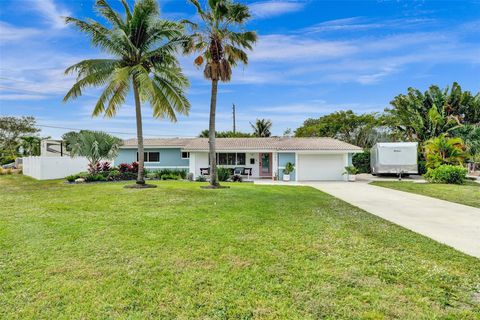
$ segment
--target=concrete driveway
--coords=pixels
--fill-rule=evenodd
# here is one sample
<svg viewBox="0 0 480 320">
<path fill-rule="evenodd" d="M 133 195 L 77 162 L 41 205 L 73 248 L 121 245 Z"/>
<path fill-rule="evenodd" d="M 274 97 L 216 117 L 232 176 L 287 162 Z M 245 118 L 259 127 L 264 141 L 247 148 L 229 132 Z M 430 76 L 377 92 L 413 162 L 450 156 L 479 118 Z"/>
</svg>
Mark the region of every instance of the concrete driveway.
<svg viewBox="0 0 480 320">
<path fill-rule="evenodd" d="M 467 254 L 480 258 L 480 209 L 420 195 L 370 185 L 366 182 L 358 182 L 353 183 L 343 182 L 304 182 L 303 185 L 307 185 L 332 195 L 375 215 L 452 247 Z"/>
</svg>

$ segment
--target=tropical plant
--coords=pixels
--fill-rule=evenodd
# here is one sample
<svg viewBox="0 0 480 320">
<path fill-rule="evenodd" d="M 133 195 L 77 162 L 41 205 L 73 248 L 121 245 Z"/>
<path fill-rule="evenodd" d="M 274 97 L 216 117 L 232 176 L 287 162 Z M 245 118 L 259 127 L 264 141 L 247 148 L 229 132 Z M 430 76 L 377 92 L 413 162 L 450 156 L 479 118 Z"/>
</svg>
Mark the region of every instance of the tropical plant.
<svg viewBox="0 0 480 320">
<path fill-rule="evenodd" d="M 230 168 L 220 167 L 218 169 L 218 177 L 219 181 L 223 182 L 229 180 L 231 177 L 231 170 Z"/>
<path fill-rule="evenodd" d="M 285 165 L 283 172 L 284 174 L 288 175 L 294 171 L 295 169 L 294 165 L 292 164 L 294 163 L 289 162 L 288 161 Z"/>
<path fill-rule="evenodd" d="M 351 165 L 350 166 L 346 166 L 345 169 L 345 170 L 344 174 L 353 175 L 355 175 L 359 173 L 359 171 L 355 166 Z"/>
<path fill-rule="evenodd" d="M 96 131 L 83 130 L 75 135 L 70 135 L 69 138 L 68 143 L 71 149 L 70 154 L 71 157 L 78 156 L 86 157 L 89 162 L 89 168 L 101 168 L 100 163 L 101 160 L 112 160 L 117 156 L 118 150 L 122 143 L 122 140 L 116 137 L 110 135 L 104 132 Z"/>
<path fill-rule="evenodd" d="M 304 121 L 303 125 L 295 130 L 295 137 L 332 137 L 364 148 L 368 148 L 372 146 L 379 140 L 385 141 L 389 139 L 388 134 L 382 126 L 382 120 L 377 113 L 356 114 L 351 110 L 339 111 L 329 114 L 316 119 L 311 118 Z"/>
<path fill-rule="evenodd" d="M 465 146 L 461 138 L 448 138 L 444 133 L 438 137 L 433 138 L 425 142 L 424 146 L 424 150 L 426 162 L 426 167 L 429 169 L 433 169 L 445 164 L 455 165 L 459 165 L 463 164 L 465 157 Z"/>
<path fill-rule="evenodd" d="M 96 21 L 89 19 L 85 21 L 70 17 L 65 19 L 68 24 L 72 24 L 90 37 L 93 45 L 108 53 L 113 58 L 84 60 L 66 69 L 66 74 L 76 73 L 77 81 L 65 96 L 64 101 L 76 98 L 82 94 L 84 89 L 91 86 L 105 86 L 93 110 L 93 116 L 105 115 L 107 117 L 115 116 L 120 107 L 124 104 L 131 87 L 133 91 L 135 106 L 139 167 L 137 179 L 137 184 L 141 185 L 145 184 L 144 175 L 144 153 L 141 102 L 148 102 L 153 110 L 153 117 L 158 118 L 167 118 L 173 121 L 177 120 L 176 113 L 188 114 L 190 104 L 185 96 L 184 91 L 188 85 L 188 79 L 183 75 L 175 54 L 178 47 L 188 39 L 184 35 L 184 29 L 182 25 L 175 22 L 160 19 L 157 1 L 153 0 L 137 0 L 132 12 L 126 0 L 120 0 L 123 5 L 125 14 L 123 15 L 113 10 L 105 0 L 96 0 L 95 5 L 96 10 L 109 24 L 105 26 Z"/>
<path fill-rule="evenodd" d="M 257 119 L 255 123 L 255 124 L 250 123 L 251 126 L 254 131 L 253 135 L 256 137 L 270 137 L 271 135 L 271 131 L 272 124 L 271 120 L 265 119 Z"/>
<path fill-rule="evenodd" d="M 451 134 L 452 136 L 461 138 L 465 142 L 466 151 L 469 156 L 469 158 L 473 160 L 480 156 L 480 125 L 464 125 L 452 131 Z"/>
<path fill-rule="evenodd" d="M 189 53 L 200 52 L 199 56 L 195 58 L 195 64 L 200 67 L 204 65 L 204 77 L 211 81 L 211 93 L 209 127 L 209 136 L 210 184 L 213 187 L 219 186 L 217 175 L 217 171 L 215 147 L 215 119 L 217 100 L 218 81 L 227 82 L 231 80 L 232 70 L 239 62 L 248 64 L 248 57 L 245 49 L 251 50 L 258 36 L 252 31 L 244 31 L 243 26 L 250 17 L 248 6 L 228 0 L 208 0 L 204 10 L 198 0 L 189 0 L 195 7 L 201 21 L 201 25 L 188 21 L 183 21 L 190 26 L 192 31 L 191 41 L 185 47 L 185 52 Z"/>
<path fill-rule="evenodd" d="M 28 156 L 39 156 L 41 152 L 41 139 L 40 137 L 32 136 L 25 136 L 20 138 L 21 142 L 21 144 L 20 145 L 23 151 L 23 155 Z"/>
<path fill-rule="evenodd" d="M 480 92 L 474 96 L 468 91 L 462 91 L 460 85 L 454 82 L 450 90 L 449 86 L 442 91 L 438 86 L 431 86 L 425 93 L 413 88 L 409 88 L 406 95 L 403 94 L 397 95 L 390 103 L 393 107 L 385 110 L 389 125 L 393 132 L 397 134 L 403 139 L 422 142 L 454 130 L 460 126 L 466 124 L 480 124 Z"/>
</svg>

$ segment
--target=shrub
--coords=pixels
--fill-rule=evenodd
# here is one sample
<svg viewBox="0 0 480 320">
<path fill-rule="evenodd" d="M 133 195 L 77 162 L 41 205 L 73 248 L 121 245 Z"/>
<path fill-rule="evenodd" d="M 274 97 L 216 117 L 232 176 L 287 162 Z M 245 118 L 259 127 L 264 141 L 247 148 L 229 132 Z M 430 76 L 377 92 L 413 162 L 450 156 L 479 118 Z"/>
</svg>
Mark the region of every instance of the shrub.
<svg viewBox="0 0 480 320">
<path fill-rule="evenodd" d="M 116 181 L 121 180 L 121 177 L 122 173 L 118 170 L 111 170 L 108 175 L 107 178 L 108 181 Z"/>
<path fill-rule="evenodd" d="M 288 175 L 294 171 L 295 169 L 294 165 L 290 162 L 287 162 L 285 165 L 285 167 L 283 171 L 284 174 Z"/>
<path fill-rule="evenodd" d="M 15 162 L 16 157 L 14 156 L 0 156 L 0 165 L 11 164 L 9 163 Z"/>
<path fill-rule="evenodd" d="M 130 172 L 137 173 L 138 173 L 138 162 L 133 162 L 131 165 L 131 169 L 132 171 Z"/>
<path fill-rule="evenodd" d="M 370 153 L 369 151 L 365 151 L 362 153 L 358 153 L 353 155 L 352 159 L 352 163 L 359 171 L 359 173 L 371 173 L 370 160 Z"/>
<path fill-rule="evenodd" d="M 195 181 L 200 182 L 206 182 L 206 177 L 202 175 L 201 175 L 197 176 L 197 177 Z"/>
<path fill-rule="evenodd" d="M 112 168 L 109 162 L 105 162 L 101 163 L 101 171 L 106 172 L 111 171 L 112 169 Z"/>
<path fill-rule="evenodd" d="M 169 173 L 161 175 L 161 180 L 179 180 L 181 177 L 178 175 L 174 173 Z"/>
<path fill-rule="evenodd" d="M 122 173 L 128 172 L 132 172 L 132 167 L 131 165 L 126 163 L 121 163 L 123 164 L 118 165 L 118 170 Z"/>
<path fill-rule="evenodd" d="M 463 184 L 466 179 L 467 169 L 461 166 L 447 165 L 442 165 L 434 169 L 428 169 L 427 173 L 423 176 L 430 182 L 436 183 L 459 184 Z"/>
<path fill-rule="evenodd" d="M 175 179 L 185 179 L 187 176 L 187 170 L 183 169 L 162 169 L 155 172 L 158 179 L 166 180 L 161 178 L 164 175 L 170 175 L 178 177 Z"/>
<path fill-rule="evenodd" d="M 344 168 L 346 169 L 345 170 L 344 174 L 354 175 L 359 173 L 359 170 L 354 166 L 348 166 Z"/>
<path fill-rule="evenodd" d="M 89 174 L 84 178 L 86 182 L 92 182 L 103 181 L 107 181 L 107 179 L 104 175 L 100 174 Z"/>
<path fill-rule="evenodd" d="M 129 172 L 120 172 L 119 179 L 120 180 L 136 180 L 137 178 L 137 173 Z"/>
<path fill-rule="evenodd" d="M 79 178 L 79 175 L 77 174 L 73 174 L 75 175 L 70 175 L 64 178 L 69 182 L 72 183 L 72 182 L 76 182 L 74 181 Z"/>
<path fill-rule="evenodd" d="M 233 175 L 232 180 L 234 182 L 242 182 L 243 180 L 241 176 L 239 175 Z"/>
<path fill-rule="evenodd" d="M 223 182 L 229 180 L 231 176 L 231 170 L 228 168 L 223 167 L 219 167 L 217 171 L 218 180 Z"/>
</svg>

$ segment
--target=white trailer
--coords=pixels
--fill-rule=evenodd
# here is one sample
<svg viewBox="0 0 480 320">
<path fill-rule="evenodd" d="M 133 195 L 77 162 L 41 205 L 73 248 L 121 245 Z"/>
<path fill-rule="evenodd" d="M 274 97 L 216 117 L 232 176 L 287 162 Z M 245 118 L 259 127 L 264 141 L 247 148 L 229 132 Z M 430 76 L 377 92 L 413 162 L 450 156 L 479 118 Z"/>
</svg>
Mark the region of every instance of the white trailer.
<svg viewBox="0 0 480 320">
<path fill-rule="evenodd" d="M 417 152 L 418 148 L 418 142 L 385 142 L 375 144 L 371 149 L 371 160 L 370 158 L 372 174 L 376 175 L 379 174 L 418 174 Z"/>
</svg>

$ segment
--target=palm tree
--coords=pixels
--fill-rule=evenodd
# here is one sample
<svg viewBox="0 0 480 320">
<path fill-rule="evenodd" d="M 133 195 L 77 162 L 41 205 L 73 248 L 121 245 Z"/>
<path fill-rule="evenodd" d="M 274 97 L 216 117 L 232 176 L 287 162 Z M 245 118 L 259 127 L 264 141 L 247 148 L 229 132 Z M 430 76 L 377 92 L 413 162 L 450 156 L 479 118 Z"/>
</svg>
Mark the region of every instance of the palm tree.
<svg viewBox="0 0 480 320">
<path fill-rule="evenodd" d="M 26 156 L 39 156 L 41 151 L 40 152 L 41 139 L 40 137 L 32 136 L 30 136 L 20 137 L 21 141 L 21 146 L 23 150 L 23 154 Z"/>
<path fill-rule="evenodd" d="M 464 164 L 463 163 L 466 155 L 465 151 L 465 146 L 461 138 L 448 138 L 444 133 L 438 137 L 426 141 L 424 146 L 425 152 L 426 163 L 427 167 L 433 169 L 438 167 L 443 164 L 458 165 Z"/>
<path fill-rule="evenodd" d="M 253 135 L 256 137 L 269 137 L 271 136 L 271 132 L 270 130 L 272 126 L 272 122 L 270 120 L 266 119 L 257 119 L 255 123 L 255 124 L 250 123 L 251 126 L 254 131 Z"/>
<path fill-rule="evenodd" d="M 209 144 L 210 174 L 210 183 L 211 187 L 218 187 L 215 146 L 215 118 L 216 110 L 218 81 L 226 82 L 230 81 L 232 73 L 232 67 L 234 67 L 240 62 L 244 64 L 248 64 L 248 57 L 245 49 L 251 50 L 253 45 L 256 41 L 257 37 L 256 33 L 252 31 L 244 31 L 243 26 L 250 17 L 248 6 L 228 0 L 208 0 L 206 10 L 203 10 L 198 0 L 189 0 L 195 7 L 202 22 L 201 26 L 189 21 L 183 21 L 192 27 L 192 34 L 191 41 L 184 47 L 187 53 L 199 52 L 200 54 L 195 60 L 195 64 L 200 67 L 204 65 L 204 76 L 211 81 L 211 93 L 209 127 Z"/>
<path fill-rule="evenodd" d="M 93 20 L 84 21 L 70 17 L 66 17 L 66 23 L 72 24 L 90 37 L 93 45 L 100 48 L 113 57 L 109 59 L 94 59 L 84 60 L 66 69 L 65 74 L 77 73 L 77 81 L 66 95 L 64 101 L 76 98 L 82 94 L 82 90 L 90 86 L 105 86 L 104 90 L 101 94 L 93 110 L 93 116 L 103 115 L 107 117 L 113 117 L 126 99 L 131 87 L 134 95 L 137 133 L 139 166 L 137 184 L 141 186 L 145 185 L 144 174 L 144 153 L 141 102 L 149 102 L 155 118 L 167 118 L 173 121 L 177 120 L 176 113 L 188 115 L 190 105 L 184 93 L 188 85 L 188 80 L 183 74 L 175 55 L 178 48 L 189 38 L 184 35 L 184 27 L 180 24 L 159 18 L 159 8 L 156 0 L 137 0 L 132 12 L 126 0 L 120 0 L 123 5 L 125 12 L 124 16 L 113 10 L 105 0 L 96 0 L 95 9 L 110 25 L 105 26 Z"/>
<path fill-rule="evenodd" d="M 98 131 L 83 130 L 78 133 L 70 133 L 66 138 L 66 143 L 69 147 L 70 155 L 71 157 L 78 156 L 86 157 L 89 162 L 89 166 L 92 170 L 97 167 L 101 160 L 113 160 L 118 154 L 118 150 L 122 143 L 122 140 L 104 132 Z"/>
</svg>

